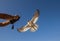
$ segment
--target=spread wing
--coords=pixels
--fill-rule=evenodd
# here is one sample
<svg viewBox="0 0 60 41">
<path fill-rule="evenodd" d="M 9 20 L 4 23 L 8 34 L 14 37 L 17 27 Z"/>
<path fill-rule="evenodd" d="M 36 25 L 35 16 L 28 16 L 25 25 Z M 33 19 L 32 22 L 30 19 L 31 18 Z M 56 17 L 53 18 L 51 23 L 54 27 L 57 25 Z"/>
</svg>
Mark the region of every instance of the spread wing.
<svg viewBox="0 0 60 41">
<path fill-rule="evenodd" d="M 39 10 L 37 9 L 32 19 L 30 20 L 34 23 L 36 23 L 37 19 L 38 21 L 39 14 Z"/>
<path fill-rule="evenodd" d="M 24 32 L 30 29 L 31 28 L 27 25 L 29 24 L 26 25 L 22 27 L 17 29 L 17 31 L 22 32 Z"/>
<path fill-rule="evenodd" d="M 7 25 L 11 23 L 10 22 L 8 19 L 6 22 L 1 22 L 0 25 L 2 27 Z"/>
<path fill-rule="evenodd" d="M 14 18 L 14 16 L 3 13 L 0 13 L 0 19 L 4 19 L 8 20 Z"/>
</svg>

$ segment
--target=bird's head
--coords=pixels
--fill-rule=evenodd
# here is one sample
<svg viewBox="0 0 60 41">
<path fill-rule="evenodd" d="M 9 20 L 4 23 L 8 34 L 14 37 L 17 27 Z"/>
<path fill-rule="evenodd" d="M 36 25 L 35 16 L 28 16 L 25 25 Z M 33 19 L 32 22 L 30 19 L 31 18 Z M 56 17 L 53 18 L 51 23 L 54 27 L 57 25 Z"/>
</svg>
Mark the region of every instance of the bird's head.
<svg viewBox="0 0 60 41">
<path fill-rule="evenodd" d="M 19 17 L 21 16 L 17 15 L 15 16 L 14 17 L 14 18 L 10 20 L 11 24 L 13 24 L 21 18 Z"/>
<path fill-rule="evenodd" d="M 15 20 L 19 20 L 20 18 L 19 14 L 18 16 L 17 14 L 14 18 Z"/>
</svg>

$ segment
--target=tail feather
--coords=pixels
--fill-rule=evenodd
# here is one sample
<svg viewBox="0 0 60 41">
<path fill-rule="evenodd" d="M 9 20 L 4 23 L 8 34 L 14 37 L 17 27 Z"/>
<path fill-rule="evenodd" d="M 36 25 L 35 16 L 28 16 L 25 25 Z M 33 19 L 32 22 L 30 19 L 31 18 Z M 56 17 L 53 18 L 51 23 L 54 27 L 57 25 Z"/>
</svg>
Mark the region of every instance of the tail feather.
<svg viewBox="0 0 60 41">
<path fill-rule="evenodd" d="M 38 25 L 34 24 L 36 25 L 30 28 L 31 33 L 32 32 L 34 32 L 38 29 Z"/>
</svg>

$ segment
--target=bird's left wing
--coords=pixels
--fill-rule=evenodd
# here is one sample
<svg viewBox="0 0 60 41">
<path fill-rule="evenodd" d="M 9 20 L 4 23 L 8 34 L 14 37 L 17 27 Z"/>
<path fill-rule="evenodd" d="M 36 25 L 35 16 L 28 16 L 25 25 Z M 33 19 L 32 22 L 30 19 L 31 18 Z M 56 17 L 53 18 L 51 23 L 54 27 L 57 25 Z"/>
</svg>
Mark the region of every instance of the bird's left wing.
<svg viewBox="0 0 60 41">
<path fill-rule="evenodd" d="M 31 28 L 27 25 L 29 24 L 26 25 L 22 27 L 17 29 L 17 31 L 22 32 L 24 32 L 30 29 Z"/>
</svg>

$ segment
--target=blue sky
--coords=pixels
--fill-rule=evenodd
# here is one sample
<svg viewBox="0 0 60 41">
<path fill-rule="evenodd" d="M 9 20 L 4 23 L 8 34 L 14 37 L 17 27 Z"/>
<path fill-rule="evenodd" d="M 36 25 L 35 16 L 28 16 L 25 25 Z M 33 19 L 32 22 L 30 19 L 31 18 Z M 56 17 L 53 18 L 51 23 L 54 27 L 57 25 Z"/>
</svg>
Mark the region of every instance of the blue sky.
<svg viewBox="0 0 60 41">
<path fill-rule="evenodd" d="M 21 19 L 14 24 L 15 26 L 15 28 L 12 32 L 11 27 L 13 26 L 11 24 L 7 26 L 3 27 L 5 28 L 0 27 L 0 41 L 60 41 L 60 0 L 0 0 L 0 12 L 2 13 L 6 13 L 12 15 L 17 15 L 17 13 L 20 17 L 21 15 Z M 19 33 L 16 29 L 17 28 L 19 28 L 27 23 L 27 21 L 31 19 L 36 9 L 39 9 L 41 14 L 40 15 L 39 19 L 37 23 L 39 26 L 39 27 L 38 31 L 37 31 L 33 33 L 29 31 L 28 31 L 24 33 Z"/>
</svg>

